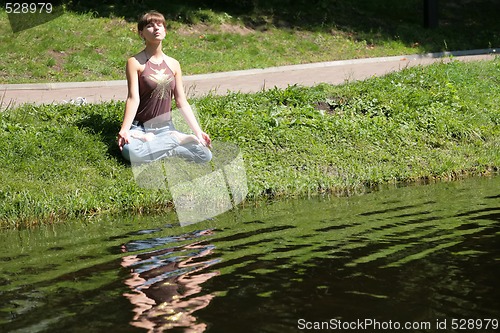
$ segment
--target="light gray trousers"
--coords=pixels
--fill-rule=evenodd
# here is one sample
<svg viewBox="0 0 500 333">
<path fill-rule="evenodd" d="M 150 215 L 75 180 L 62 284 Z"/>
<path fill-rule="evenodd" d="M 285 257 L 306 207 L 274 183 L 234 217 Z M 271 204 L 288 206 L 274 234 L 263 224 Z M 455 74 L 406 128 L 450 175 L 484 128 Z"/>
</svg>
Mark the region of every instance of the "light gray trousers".
<svg viewBox="0 0 500 333">
<path fill-rule="evenodd" d="M 176 130 L 172 122 L 161 124 L 161 127 L 148 127 L 134 122 L 130 130 L 129 143 L 124 145 L 122 152 L 123 157 L 133 164 L 140 164 L 154 161 L 174 156 L 198 163 L 209 162 L 212 158 L 212 153 L 208 148 L 194 141 L 187 143 L 181 145 L 177 137 L 173 134 Z M 146 135 L 150 135 L 152 139 L 149 141 L 140 139 Z"/>
</svg>

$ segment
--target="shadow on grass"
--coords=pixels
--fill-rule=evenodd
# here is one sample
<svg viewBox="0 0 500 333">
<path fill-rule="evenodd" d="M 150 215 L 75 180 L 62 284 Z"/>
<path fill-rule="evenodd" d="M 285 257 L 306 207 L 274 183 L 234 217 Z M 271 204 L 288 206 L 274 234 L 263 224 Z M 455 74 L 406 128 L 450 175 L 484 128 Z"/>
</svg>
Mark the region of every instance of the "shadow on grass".
<svg viewBox="0 0 500 333">
<path fill-rule="evenodd" d="M 101 142 L 106 146 L 108 155 L 125 165 L 130 165 L 122 156 L 116 141 L 117 134 L 121 125 L 120 121 L 112 118 L 105 114 L 101 114 L 96 112 L 97 113 L 90 113 L 83 119 L 75 124 L 80 128 L 88 131 L 92 134 L 99 137 Z"/>
<path fill-rule="evenodd" d="M 364 40 L 370 45 L 389 42 L 393 40 L 402 41 L 407 45 L 417 47 L 429 52 L 449 50 L 487 48 L 500 46 L 500 21 L 496 18 L 500 10 L 500 0 L 439 0 L 439 27 L 434 29 L 423 28 L 424 16 L 424 0 L 380 0 L 376 1 L 366 0 L 272 0 L 266 1 L 244 0 L 239 1 L 225 0 L 172 0 L 168 1 L 146 0 L 134 0 L 125 2 L 114 0 L 91 1 L 85 0 L 60 0 L 68 10 L 84 13 L 91 12 L 95 15 L 103 17 L 118 16 L 134 22 L 141 13 L 153 8 L 165 14 L 168 20 L 189 24 L 198 23 L 220 23 L 231 18 L 236 18 L 250 28 L 264 30 L 270 26 L 286 29 L 301 29 L 346 34 L 356 40 Z"/>
</svg>

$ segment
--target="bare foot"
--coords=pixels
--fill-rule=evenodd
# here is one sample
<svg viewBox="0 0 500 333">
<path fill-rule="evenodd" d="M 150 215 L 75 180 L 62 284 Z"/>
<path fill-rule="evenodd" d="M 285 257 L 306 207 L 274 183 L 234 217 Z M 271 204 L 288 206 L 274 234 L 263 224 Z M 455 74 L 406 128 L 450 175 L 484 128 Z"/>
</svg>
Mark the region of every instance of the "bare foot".
<svg viewBox="0 0 500 333">
<path fill-rule="evenodd" d="M 139 139 L 143 141 L 148 142 L 153 140 L 155 135 L 153 135 L 155 134 L 150 132 L 148 133 L 144 133 L 146 134 L 140 133 L 133 133 L 130 135 L 134 138 Z"/>
<path fill-rule="evenodd" d="M 179 132 L 171 132 L 172 135 L 176 137 L 181 145 L 191 142 L 199 142 L 198 138 L 194 135 L 190 135 Z"/>
</svg>

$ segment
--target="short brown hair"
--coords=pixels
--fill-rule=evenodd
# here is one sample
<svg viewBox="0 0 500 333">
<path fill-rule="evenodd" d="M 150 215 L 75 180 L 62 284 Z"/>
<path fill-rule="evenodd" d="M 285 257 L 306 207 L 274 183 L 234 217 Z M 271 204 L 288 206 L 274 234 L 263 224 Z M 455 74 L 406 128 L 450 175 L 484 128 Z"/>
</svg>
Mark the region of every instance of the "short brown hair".
<svg viewBox="0 0 500 333">
<path fill-rule="evenodd" d="M 142 31 L 147 25 L 153 22 L 154 23 L 162 23 L 164 27 L 166 24 L 163 14 L 153 10 L 154 11 L 149 11 L 140 16 L 138 20 L 138 32 Z"/>
</svg>

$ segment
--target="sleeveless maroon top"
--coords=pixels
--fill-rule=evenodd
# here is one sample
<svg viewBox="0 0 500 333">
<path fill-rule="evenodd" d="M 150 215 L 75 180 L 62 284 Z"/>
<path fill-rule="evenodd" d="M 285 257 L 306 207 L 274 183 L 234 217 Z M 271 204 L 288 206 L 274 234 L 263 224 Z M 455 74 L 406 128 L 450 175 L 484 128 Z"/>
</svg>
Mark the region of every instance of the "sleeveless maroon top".
<svg viewBox="0 0 500 333">
<path fill-rule="evenodd" d="M 135 118 L 135 120 L 143 123 L 163 115 L 162 120 L 168 120 L 171 118 L 167 115 L 172 109 L 172 100 L 175 87 L 175 78 L 173 72 L 168 66 L 164 60 L 159 64 L 155 64 L 148 59 L 145 65 L 145 70 L 139 75 L 139 87 L 140 103 Z"/>
</svg>

